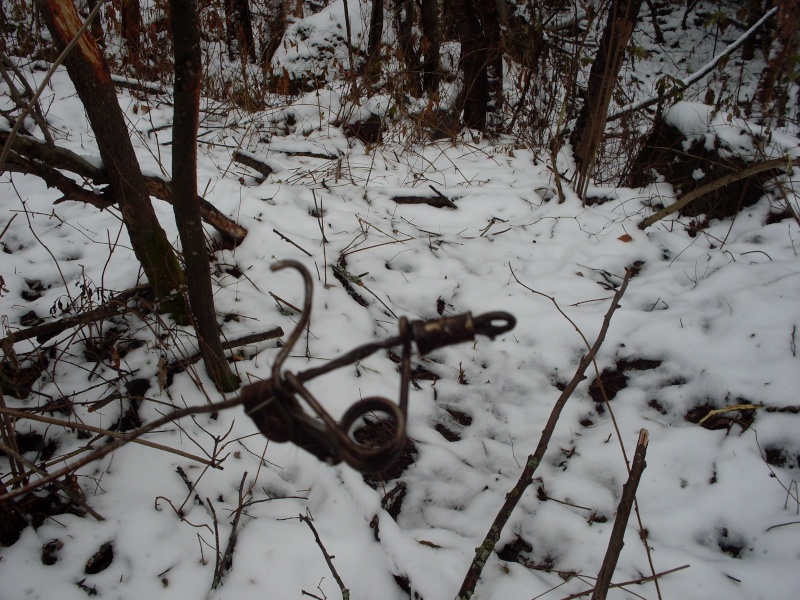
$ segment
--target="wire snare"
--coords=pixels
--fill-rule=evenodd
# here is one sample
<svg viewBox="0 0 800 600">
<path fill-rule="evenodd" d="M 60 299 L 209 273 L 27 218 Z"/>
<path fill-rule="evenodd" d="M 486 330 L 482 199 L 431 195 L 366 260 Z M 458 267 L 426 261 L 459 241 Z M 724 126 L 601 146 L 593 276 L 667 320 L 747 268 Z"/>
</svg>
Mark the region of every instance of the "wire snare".
<svg viewBox="0 0 800 600">
<path fill-rule="evenodd" d="M 411 345 L 413 340 L 420 356 L 452 344 L 474 340 L 476 333 L 492 338 L 512 330 L 517 320 L 507 312 L 491 312 L 473 317 L 471 312 L 428 321 L 400 318 L 398 335 L 382 341 L 364 344 L 322 366 L 295 373 L 283 370 L 283 365 L 310 320 L 312 295 L 312 279 L 307 269 L 298 261 L 286 260 L 271 265 L 273 271 L 288 268 L 296 269 L 304 279 L 305 295 L 303 310 L 296 326 L 274 361 L 271 378 L 243 387 L 240 397 L 247 414 L 267 438 L 277 442 L 291 442 L 330 464 L 346 463 L 361 472 L 380 472 L 392 465 L 405 448 L 409 382 L 411 378 Z M 310 380 L 363 359 L 382 349 L 398 346 L 402 346 L 400 395 L 397 403 L 380 396 L 367 397 L 352 404 L 337 423 L 304 385 Z M 353 439 L 353 426 L 363 417 L 372 413 L 383 413 L 389 417 L 393 425 L 390 438 L 377 447 L 368 447 Z M 316 414 L 316 418 L 304 410 L 298 398 L 302 399 Z"/>
</svg>

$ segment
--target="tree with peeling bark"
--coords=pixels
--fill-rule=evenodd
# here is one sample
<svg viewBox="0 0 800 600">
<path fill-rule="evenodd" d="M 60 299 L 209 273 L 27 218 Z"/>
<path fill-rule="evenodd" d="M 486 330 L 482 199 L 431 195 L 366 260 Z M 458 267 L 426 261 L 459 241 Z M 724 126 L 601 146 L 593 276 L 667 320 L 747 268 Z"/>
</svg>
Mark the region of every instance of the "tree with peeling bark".
<svg viewBox="0 0 800 600">
<path fill-rule="evenodd" d="M 208 253 L 206 247 L 197 193 L 197 136 L 202 66 L 198 15 L 195 0 L 170 0 L 175 64 L 172 173 L 173 207 L 182 245 L 188 285 L 188 296 L 200 350 L 207 371 L 218 390 L 228 392 L 238 388 L 239 379 L 231 370 L 224 354 L 214 305 Z"/>
<path fill-rule="evenodd" d="M 608 109 L 625 56 L 625 51 L 631 38 L 643 0 L 613 0 L 611 5 L 599 48 L 593 62 L 587 86 L 584 104 L 580 112 L 571 136 L 571 141 L 577 166 L 577 181 L 576 190 L 580 197 L 585 200 L 590 175 L 594 167 L 597 153 L 601 143 L 607 119 Z"/>
<path fill-rule="evenodd" d="M 156 217 L 139 164 L 134 151 L 111 78 L 109 67 L 92 35 L 84 33 L 71 53 L 66 58 L 64 64 L 82 102 L 95 135 L 100 153 L 114 194 L 118 201 L 134 252 L 154 290 L 162 308 L 173 315 L 179 322 L 188 322 L 188 309 L 180 292 L 185 286 L 186 281 L 176 255 Z M 37 0 L 37 5 L 56 46 L 60 52 L 74 39 L 82 24 L 72 0 Z"/>
</svg>

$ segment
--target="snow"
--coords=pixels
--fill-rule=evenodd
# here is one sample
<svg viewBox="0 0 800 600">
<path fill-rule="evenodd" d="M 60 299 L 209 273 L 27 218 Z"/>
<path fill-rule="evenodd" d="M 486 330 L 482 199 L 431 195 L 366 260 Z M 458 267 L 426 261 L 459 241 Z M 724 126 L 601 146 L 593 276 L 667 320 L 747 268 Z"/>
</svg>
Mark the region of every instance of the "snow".
<svg viewBox="0 0 800 600">
<path fill-rule="evenodd" d="M 281 326 L 288 335 L 298 317 L 281 309 L 269 292 L 298 307 L 303 302 L 300 278 L 290 270 L 270 272 L 272 261 L 289 258 L 305 263 L 315 279 L 311 327 L 285 365 L 295 372 L 315 367 L 361 344 L 397 334 L 397 317 L 437 319 L 437 300 L 445 301 L 444 315 L 504 310 L 516 316 L 517 328 L 493 341 L 483 338 L 413 359 L 440 378 L 411 388 L 407 430 L 419 455 L 400 478 L 407 491 L 396 522 L 380 505 L 397 480 L 371 488 L 350 466 L 327 466 L 293 445 L 268 442 L 239 408 L 185 420 L 144 437 L 201 456 L 227 456 L 221 470 L 133 443 L 77 471 L 88 504 L 106 519 L 61 515 L 26 529 L 15 546 L 0 549 L 2 598 L 86 598 L 88 588 L 107 598 L 298 598 L 304 592 L 331 598 L 341 595 L 309 527 L 296 517 L 309 514 L 352 598 L 407 599 L 395 577 L 405 578 L 417 598 L 454 598 L 475 552 L 537 443 L 553 404 L 587 350 L 581 337 L 550 301 L 514 281 L 552 297 L 592 344 L 626 267 L 643 262 L 622 300 L 597 359 L 599 372 L 636 359 L 661 361 L 656 368 L 626 371 L 627 385 L 610 402 L 622 439 L 617 437 L 608 409 L 600 412 L 588 392 L 594 366 L 564 409 L 544 461 L 502 534 L 498 551 L 520 537 L 532 546 L 520 564 L 491 555 L 475 597 L 518 599 L 564 597 L 590 588 L 600 568 L 627 473 L 620 443 L 631 458 L 641 427 L 651 434 L 646 467 L 637 496 L 656 572 L 690 565 L 659 580 L 663 598 L 791 599 L 800 587 L 797 483 L 800 452 L 796 413 L 800 375 L 796 341 L 800 318 L 800 229 L 792 219 L 766 224 L 781 196 L 765 196 L 760 202 L 692 237 L 679 217 L 639 231 L 652 190 L 598 187 L 611 201 L 584 208 L 573 192 L 559 205 L 550 165 L 510 139 L 473 143 L 472 137 L 420 146 L 363 148 L 334 126 L 341 97 L 329 89 L 264 114 L 260 124 L 242 114 L 205 122 L 211 135 L 201 145 L 199 187 L 210 202 L 250 231 L 238 249 L 215 253 L 215 301 L 226 339 Z M 36 178 L 6 173 L 1 178 L 0 232 L 15 217 L 3 238 L 1 315 L 12 332 L 31 309 L 47 320 L 61 317 L 58 302 L 97 303 L 79 289 L 123 290 L 143 281 L 117 212 L 66 201 Z M 54 358 L 29 399 L 4 398 L 9 407 L 35 409 L 51 399 L 70 398 L 76 413 L 54 416 L 109 428 L 125 408 L 117 400 L 91 413 L 90 405 L 123 388 L 108 362 L 96 368 L 82 353 L 88 329 L 67 331 L 45 344 L 70 349 Z M 130 315 L 121 319 L 144 344 L 121 357 L 120 368 L 152 382 L 139 412 L 147 422 L 175 407 L 221 400 L 201 367 L 177 375 L 169 388 L 158 390 L 158 363 L 196 351 L 189 330 Z M 400 376 L 386 353 L 380 353 L 310 383 L 308 388 L 336 418 L 358 399 L 376 394 L 397 399 Z M 171 106 L 157 96 L 140 99 L 121 89 L 120 102 L 130 120 L 137 156 L 147 172 L 169 171 Z M 691 135 L 716 135 L 747 158 L 758 126 L 688 100 L 670 107 L 666 118 Z M 57 71 L 46 104 L 60 145 L 98 162 L 84 113 L 64 71 Z M 693 407 L 758 404 L 753 425 L 710 431 L 683 418 Z M 214 590 L 215 526 L 224 552 L 244 473 L 251 503 L 242 513 L 231 570 Z M 614 581 L 638 579 L 652 573 L 632 515 Z M 279 347 L 274 340 L 241 349 L 235 367 L 244 382 L 267 378 Z M 341 2 L 302 22 L 312 42 L 343 35 Z M 60 456 L 84 446 L 71 431 L 28 420 L 16 422 L 19 432 L 37 431 L 57 441 Z M 355 289 L 370 305 L 357 305 L 333 276 L 331 268 L 342 254 L 366 287 Z M 230 158 L 236 147 L 276 168 L 263 183 Z M 395 195 L 433 195 L 431 184 L 454 202 L 456 209 L 394 203 Z M 84 575 L 85 563 L 103 543 L 113 542 L 114 560 L 101 574 Z M 800 146 L 791 132 L 773 132 L 766 148 L 797 157 Z M 169 205 L 154 201 L 160 221 L 176 245 L 177 233 Z M 55 538 L 64 543 L 53 566 L 41 564 L 42 546 Z M 276 61 L 310 61 L 306 47 L 288 48 Z M 657 596 L 652 582 L 609 597 Z M 765 462 L 766 448 L 786 451 L 783 467 Z M 20 298 L 34 280 L 45 288 L 37 300 Z M 450 443 L 435 428 L 439 424 L 461 436 Z M 384 97 L 361 109 L 385 114 Z M 37 347 L 33 339 L 13 346 L 18 354 Z M 472 422 L 456 423 L 448 410 L 466 414 Z M 190 491 L 175 470 L 180 466 L 195 487 Z M 281 240 L 276 229 L 313 256 Z M 307 152 L 339 155 L 334 161 Z M 246 277 L 225 272 L 235 265 Z M 550 499 L 536 497 L 541 485 Z"/>
</svg>

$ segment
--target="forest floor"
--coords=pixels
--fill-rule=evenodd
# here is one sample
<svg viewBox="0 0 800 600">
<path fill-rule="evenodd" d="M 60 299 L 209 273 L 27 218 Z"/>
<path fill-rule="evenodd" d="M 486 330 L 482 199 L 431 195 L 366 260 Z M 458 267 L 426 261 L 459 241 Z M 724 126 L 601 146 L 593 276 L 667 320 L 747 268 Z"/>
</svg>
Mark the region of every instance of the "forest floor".
<svg viewBox="0 0 800 600">
<path fill-rule="evenodd" d="M 239 247 L 214 253 L 215 299 L 224 337 L 230 340 L 279 327 L 291 333 L 304 298 L 301 280 L 292 270 L 269 271 L 275 260 L 294 259 L 308 267 L 314 279 L 312 320 L 284 366 L 295 372 L 318 366 L 359 345 L 397 335 L 397 318 L 429 319 L 469 312 L 509 311 L 517 320 L 509 333 L 414 355 L 405 463 L 385 477 L 364 477 L 347 465 L 326 465 L 294 445 L 268 442 L 240 408 L 183 420 L 144 437 L 192 456 L 131 443 L 76 472 L 86 503 L 103 518 L 58 513 L 27 529 L 13 546 L 0 549 L 0 594 L 4 599 L 141 598 L 339 598 L 340 588 L 304 517 L 309 517 L 352 599 L 455 598 L 475 552 L 537 443 L 553 405 L 598 333 L 627 269 L 636 268 L 587 377 L 566 404 L 535 480 L 519 502 L 482 574 L 475 597 L 508 599 L 563 598 L 591 589 L 601 566 L 640 429 L 649 431 L 648 461 L 636 495 L 647 547 L 633 514 L 613 582 L 641 582 L 610 590 L 611 598 L 726 599 L 794 599 L 800 586 L 800 435 L 800 256 L 800 226 L 782 215 L 781 194 L 768 192 L 752 206 L 698 229 L 695 218 L 672 215 L 642 231 L 638 226 L 658 202 L 671 203 L 672 188 L 664 182 L 636 189 L 606 185 L 589 190 L 604 203 L 585 207 L 564 180 L 565 201 L 560 203 L 550 162 L 510 138 L 483 140 L 469 135 L 433 143 L 365 145 L 345 135 L 338 123 L 342 96 L 334 86 L 253 115 L 204 99 L 198 186 L 205 198 L 250 231 Z M 92 326 L 69 329 L 41 344 L 31 340 L 14 345 L 17 355 L 40 350 L 47 363 L 24 400 L 5 395 L 7 406 L 100 428 L 125 430 L 125 418 L 146 423 L 173 409 L 221 399 L 200 365 L 166 376 L 167 366 L 196 351 L 191 330 L 133 311 Z M 117 210 L 56 201 L 60 195 L 35 177 L 3 174 L 0 213 L 3 326 L 12 331 L 88 308 L 143 281 Z M 359 397 L 399 397 L 398 351 L 382 352 L 308 383 L 310 390 L 336 419 Z M 678 10 L 663 22 L 667 43 L 623 75 L 641 80 L 640 98 L 649 96 L 658 75 L 689 61 L 696 67 L 737 37 L 735 30 L 717 40 L 700 25 L 683 32 Z M 159 174 L 171 164 L 170 97 L 122 91 L 120 97 L 144 171 Z M 58 144 L 90 158 L 99 156 L 82 107 L 64 70 L 57 71 L 43 100 Z M 72 453 L 105 443 L 79 431 L 31 420 L 18 420 L 29 461 L 62 467 Z M 700 135 L 761 129 L 724 111 L 686 100 L 671 111 L 673 122 Z M 245 383 L 268 378 L 280 345 L 275 338 L 237 348 L 233 365 Z M 800 157 L 798 132 L 775 130 L 771 144 L 792 157 Z M 231 160 L 234 149 L 242 149 L 273 168 L 267 178 Z M 171 240 L 178 239 L 169 205 L 154 203 Z M 782 184 L 797 209 L 797 169 Z M 562 175 L 573 167 L 566 149 L 557 158 Z M 445 196 L 455 208 L 420 202 Z M 324 18 L 340 18 L 334 2 Z M 641 580 L 671 570 L 655 583 Z M 43 72 L 28 69 L 32 82 Z"/>
</svg>

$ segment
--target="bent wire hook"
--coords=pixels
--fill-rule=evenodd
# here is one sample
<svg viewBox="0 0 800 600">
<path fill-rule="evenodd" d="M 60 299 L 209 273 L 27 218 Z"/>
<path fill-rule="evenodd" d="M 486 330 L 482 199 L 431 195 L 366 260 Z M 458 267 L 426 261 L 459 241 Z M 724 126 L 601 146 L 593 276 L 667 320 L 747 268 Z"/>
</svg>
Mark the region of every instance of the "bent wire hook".
<svg viewBox="0 0 800 600">
<path fill-rule="evenodd" d="M 401 454 L 406 442 L 406 422 L 408 403 L 408 390 L 411 377 L 411 341 L 415 343 L 420 356 L 452 344 L 473 340 L 476 333 L 493 338 L 509 331 L 516 325 L 516 319 L 507 312 L 491 312 L 474 317 L 469 313 L 427 321 L 417 320 L 409 322 L 404 316 L 399 321 L 399 334 L 386 340 L 362 345 L 322 366 L 295 373 L 283 370 L 283 365 L 309 322 L 312 304 L 312 279 L 307 269 L 299 261 L 285 260 L 271 265 L 273 271 L 289 268 L 297 270 L 303 276 L 305 296 L 300 319 L 275 360 L 270 378 L 244 387 L 240 396 L 246 412 L 265 436 L 276 442 L 291 442 L 330 464 L 336 464 L 343 461 L 361 472 L 380 472 L 392 465 Z M 303 384 L 312 379 L 365 358 L 379 350 L 402 345 L 400 395 L 398 404 L 380 396 L 364 398 L 350 405 L 338 424 Z M 392 420 L 391 438 L 377 447 L 368 447 L 357 442 L 353 437 L 353 429 L 358 420 L 370 413 L 383 413 Z M 303 410 L 298 395 L 317 414 L 317 419 Z"/>
</svg>

